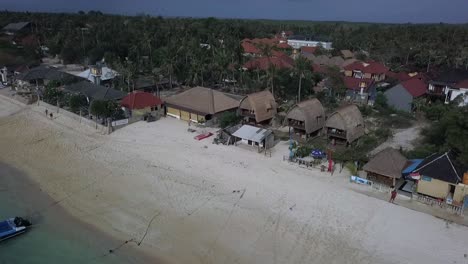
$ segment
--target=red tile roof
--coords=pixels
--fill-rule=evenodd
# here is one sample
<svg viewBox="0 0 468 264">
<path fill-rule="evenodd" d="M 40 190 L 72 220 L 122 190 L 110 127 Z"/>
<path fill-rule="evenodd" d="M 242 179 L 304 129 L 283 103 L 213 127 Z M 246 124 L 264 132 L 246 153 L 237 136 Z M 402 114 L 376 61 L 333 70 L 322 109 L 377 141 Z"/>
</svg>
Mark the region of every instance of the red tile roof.
<svg viewBox="0 0 468 264">
<path fill-rule="evenodd" d="M 243 41 L 241 44 L 242 47 L 245 53 L 257 54 L 261 54 L 260 48 L 259 50 L 255 45 L 248 41 Z"/>
<path fill-rule="evenodd" d="M 318 47 L 301 47 L 301 52 L 309 53 L 314 54 L 316 51 Z"/>
<path fill-rule="evenodd" d="M 454 86 L 456 88 L 468 88 L 468 79 L 461 81 Z"/>
<path fill-rule="evenodd" d="M 286 43 L 280 43 L 276 45 L 277 48 L 282 49 L 291 49 L 292 47 Z"/>
<path fill-rule="evenodd" d="M 386 73 L 390 70 L 382 64 L 374 61 L 364 62 L 357 61 L 349 65 L 344 68 L 346 70 L 352 71 L 356 70 L 361 71 L 364 73 L 377 74 L 382 74 Z"/>
<path fill-rule="evenodd" d="M 312 65 L 313 71 L 313 72 L 320 73 L 327 73 L 327 69 L 324 67 L 318 64 L 314 64 Z"/>
<path fill-rule="evenodd" d="M 128 94 L 128 95 L 124 97 L 121 103 L 122 106 L 131 109 L 143 109 L 147 107 L 152 107 L 163 104 L 163 101 L 159 98 L 151 94 L 151 93 L 136 91 L 136 92 Z"/>
<path fill-rule="evenodd" d="M 428 87 L 426 83 L 418 78 L 412 77 L 414 78 L 412 78 L 401 83 L 402 86 L 414 97 L 419 97 L 425 94 L 427 90 Z"/>
<path fill-rule="evenodd" d="M 374 82 L 374 80 L 372 79 L 360 79 L 352 77 L 344 77 L 344 83 L 347 89 L 352 90 L 360 90 L 362 84 L 363 86 L 364 84 L 364 91 L 367 91 L 371 86 Z"/>
<path fill-rule="evenodd" d="M 251 60 L 244 64 L 244 68 L 251 70 L 258 69 L 265 70 L 269 69 L 271 65 L 273 65 L 280 69 L 283 69 L 292 68 L 293 66 L 294 61 L 290 58 L 286 56 L 283 56 L 279 57 L 273 57 L 269 58 L 263 57 L 259 58 L 255 58 Z"/>
<path fill-rule="evenodd" d="M 397 73 L 390 71 L 389 71 L 386 73 L 388 77 L 401 81 L 405 81 L 411 78 L 412 78 L 409 74 L 405 72 L 401 72 Z"/>
</svg>

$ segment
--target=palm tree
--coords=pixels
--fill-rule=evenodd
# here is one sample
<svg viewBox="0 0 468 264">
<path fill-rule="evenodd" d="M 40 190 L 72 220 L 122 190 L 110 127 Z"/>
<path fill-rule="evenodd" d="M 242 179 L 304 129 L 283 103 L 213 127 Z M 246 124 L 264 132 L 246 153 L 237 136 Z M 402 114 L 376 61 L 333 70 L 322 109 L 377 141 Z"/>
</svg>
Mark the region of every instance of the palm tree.
<svg viewBox="0 0 468 264">
<path fill-rule="evenodd" d="M 292 73 L 299 78 L 298 95 L 298 102 L 302 101 L 301 100 L 302 80 L 305 79 L 311 79 L 311 72 L 312 66 L 309 60 L 302 56 L 299 56 L 296 60 L 294 66 L 293 72 Z"/>
<path fill-rule="evenodd" d="M 274 80 L 277 78 L 278 74 L 278 69 L 275 65 L 270 62 L 270 63 L 266 72 L 266 76 L 268 81 L 267 85 L 268 87 L 268 83 L 271 87 L 271 92 L 274 98 L 275 94 L 274 91 Z"/>
</svg>

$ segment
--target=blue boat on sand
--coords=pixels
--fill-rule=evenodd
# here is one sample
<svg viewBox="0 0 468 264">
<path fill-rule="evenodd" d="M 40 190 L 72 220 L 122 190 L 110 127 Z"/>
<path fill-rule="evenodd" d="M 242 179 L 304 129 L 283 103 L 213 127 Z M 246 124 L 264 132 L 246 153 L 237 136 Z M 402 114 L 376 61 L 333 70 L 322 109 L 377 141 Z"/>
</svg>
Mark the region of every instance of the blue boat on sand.
<svg viewBox="0 0 468 264">
<path fill-rule="evenodd" d="M 20 217 L 14 217 L 16 218 L 12 218 L 2 221 L 0 221 L 0 242 L 24 233 L 25 232 L 26 232 L 31 225 L 31 222 Z"/>
</svg>

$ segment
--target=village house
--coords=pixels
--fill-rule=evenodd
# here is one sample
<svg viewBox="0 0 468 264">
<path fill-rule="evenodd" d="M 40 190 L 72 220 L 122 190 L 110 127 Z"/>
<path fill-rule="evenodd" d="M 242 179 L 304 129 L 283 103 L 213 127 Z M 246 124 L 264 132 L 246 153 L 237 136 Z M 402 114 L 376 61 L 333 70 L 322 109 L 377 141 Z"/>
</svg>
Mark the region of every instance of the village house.
<svg viewBox="0 0 468 264">
<path fill-rule="evenodd" d="M 325 123 L 325 111 L 323 106 L 318 99 L 314 98 L 306 101 L 301 102 L 296 105 L 288 112 L 287 117 L 287 121 L 292 133 L 300 138 L 305 139 L 319 135 L 323 128 Z"/>
<path fill-rule="evenodd" d="M 251 146 L 257 147 L 258 151 L 266 150 L 272 148 L 274 145 L 274 135 L 271 130 L 261 128 L 249 125 L 244 125 L 232 134 L 235 139 L 236 144 L 243 144 Z"/>
<path fill-rule="evenodd" d="M 409 165 L 408 161 L 398 150 L 391 148 L 387 148 L 378 153 L 372 158 L 364 165 L 363 169 L 367 174 L 367 179 L 371 181 L 383 184 L 389 186 L 396 186 L 396 181 L 402 178 L 402 173 L 403 169 Z"/>
<path fill-rule="evenodd" d="M 350 77 L 345 76 L 343 79 L 345 87 L 347 88 L 346 95 L 346 100 L 356 103 L 361 104 L 368 104 L 372 105 L 375 100 L 376 94 L 376 88 L 374 79 L 361 79 Z"/>
<path fill-rule="evenodd" d="M 445 103 L 451 102 L 456 100 L 460 100 L 458 102 L 458 106 L 462 107 L 468 105 L 468 79 L 459 82 L 452 87 L 447 88 Z"/>
<path fill-rule="evenodd" d="M 355 57 L 354 53 L 349 50 L 341 50 L 340 53 L 341 53 L 343 58 L 346 60 L 346 59 L 350 59 L 355 58 Z"/>
<path fill-rule="evenodd" d="M 130 93 L 122 99 L 121 106 L 125 108 L 129 112 L 131 116 L 135 117 L 136 116 L 142 116 L 148 113 L 153 113 L 162 109 L 163 101 L 158 97 L 150 93 L 139 91 L 134 92 Z"/>
<path fill-rule="evenodd" d="M 460 95 L 462 96 L 461 100 L 460 105 L 465 105 L 468 101 L 466 94 L 468 90 L 468 71 L 462 70 L 457 70 L 453 69 L 442 73 L 437 76 L 432 78 L 429 83 L 428 89 L 428 93 L 429 97 L 433 100 L 442 100 L 447 104 L 452 101 Z"/>
<path fill-rule="evenodd" d="M 166 114 L 169 116 L 186 121 L 190 121 L 198 123 L 204 123 L 209 121 L 216 122 L 218 117 L 225 112 L 232 111 L 230 112 L 235 112 L 239 106 L 239 104 L 241 97 L 217 91 L 209 88 L 201 87 L 195 87 L 188 90 L 170 97 L 164 98 L 166 106 Z"/>
<path fill-rule="evenodd" d="M 263 56 L 262 52 L 261 47 L 265 45 L 269 46 L 273 48 L 273 55 L 281 54 L 278 50 L 288 50 L 292 48 L 286 42 L 281 39 L 275 38 L 269 39 L 271 38 L 257 38 L 253 39 L 244 39 L 240 42 L 244 52 L 243 55 L 247 57 L 261 57 Z"/>
<path fill-rule="evenodd" d="M 348 105 L 340 108 L 329 117 L 325 124 L 325 127 L 328 138 L 332 140 L 333 143 L 343 143 L 350 144 L 359 138 L 364 135 L 365 131 L 364 126 L 364 120 L 360 111 L 356 105 Z"/>
<path fill-rule="evenodd" d="M 402 82 L 396 85 L 389 89 L 384 93 L 387 99 L 387 104 L 395 109 L 400 111 L 411 112 L 414 108 L 413 103 L 415 99 L 425 96 L 427 89 L 427 85 L 424 81 L 420 79 L 415 77 Z"/>
<path fill-rule="evenodd" d="M 280 56 L 266 57 L 261 57 L 253 58 L 245 63 L 243 66 L 243 70 L 258 70 L 267 71 L 270 67 L 274 66 L 278 69 L 289 69 L 293 68 L 294 63 L 293 59 L 285 55 L 278 55 Z"/>
<path fill-rule="evenodd" d="M 345 76 L 350 77 L 361 79 L 372 79 L 377 82 L 384 81 L 386 78 L 386 73 L 390 70 L 382 64 L 378 62 L 373 61 L 365 62 L 357 61 L 344 67 L 345 72 Z"/>
<path fill-rule="evenodd" d="M 95 84 L 100 85 L 110 85 L 110 81 L 111 81 L 116 77 L 118 76 L 118 72 L 115 71 L 102 64 L 98 63 L 98 64 L 90 66 L 90 68 L 78 74 L 78 76 L 86 79 Z"/>
<path fill-rule="evenodd" d="M 39 66 L 26 71 L 16 76 L 16 80 L 18 87 L 25 88 L 33 86 L 37 87 L 45 85 L 52 81 L 58 82 L 59 84 L 63 84 L 75 82 L 81 79 L 73 75 L 63 72 L 51 67 L 43 66 Z"/>
<path fill-rule="evenodd" d="M 94 100 L 107 100 L 118 101 L 125 97 L 127 93 L 108 87 L 97 85 L 93 83 L 86 81 L 79 82 L 64 86 L 63 89 L 66 92 L 76 94 L 80 94 L 84 95 L 87 99 L 88 103 L 90 103 Z"/>
<path fill-rule="evenodd" d="M 30 22 L 19 22 L 15 23 L 11 23 L 2 28 L 2 32 L 6 34 L 7 35 L 14 35 L 22 33 L 27 33 L 31 31 L 32 25 Z"/>
<path fill-rule="evenodd" d="M 250 94 L 245 97 L 241 101 L 239 105 L 239 116 L 243 117 L 246 122 L 252 122 L 257 124 L 270 122 L 277 112 L 277 104 L 273 96 L 270 91 L 265 90 L 260 92 Z"/>
<path fill-rule="evenodd" d="M 448 201 L 450 204 L 453 199 L 457 187 L 460 188 L 464 187 L 459 185 L 462 180 L 463 170 L 455 161 L 455 156 L 453 151 L 442 153 L 436 153 L 424 159 L 415 170 L 411 173 L 411 177 L 418 179 L 417 188 L 417 192 L 424 195 Z"/>
</svg>

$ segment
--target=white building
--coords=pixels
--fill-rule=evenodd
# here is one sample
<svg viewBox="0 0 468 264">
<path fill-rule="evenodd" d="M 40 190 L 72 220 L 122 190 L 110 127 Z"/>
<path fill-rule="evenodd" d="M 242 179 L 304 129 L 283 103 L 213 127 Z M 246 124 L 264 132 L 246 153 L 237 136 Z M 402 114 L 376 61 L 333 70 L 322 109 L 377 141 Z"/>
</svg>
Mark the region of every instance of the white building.
<svg viewBox="0 0 468 264">
<path fill-rule="evenodd" d="M 332 42 L 328 42 L 312 40 L 302 37 L 293 37 L 290 39 L 288 39 L 288 45 L 292 46 L 295 49 L 299 49 L 302 47 L 319 47 L 319 46 L 325 49 L 329 50 L 333 49 L 332 46 Z"/>
<path fill-rule="evenodd" d="M 101 66 L 97 65 L 98 66 L 92 66 L 88 69 L 78 74 L 78 76 L 87 79 L 92 82 L 99 85 L 103 82 L 108 81 L 113 79 L 119 75 L 119 73 L 105 66 Z"/>
<path fill-rule="evenodd" d="M 444 91 L 446 96 L 445 103 L 448 103 L 456 99 L 457 97 L 461 96 L 461 100 L 459 104 L 460 107 L 468 105 L 468 80 L 465 80 L 458 83 L 452 87 L 447 85 Z"/>
</svg>

